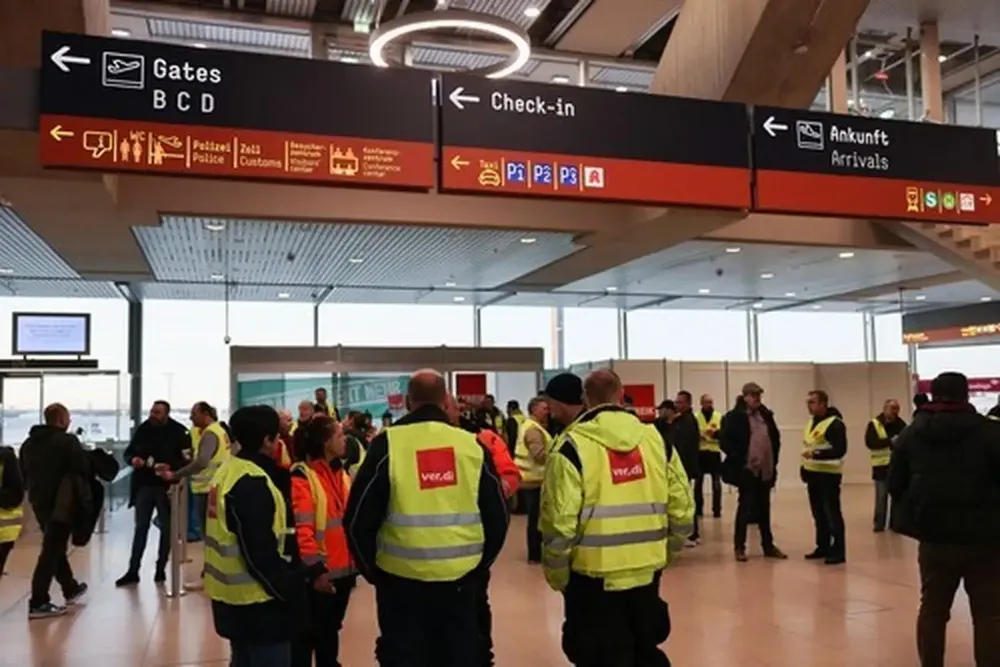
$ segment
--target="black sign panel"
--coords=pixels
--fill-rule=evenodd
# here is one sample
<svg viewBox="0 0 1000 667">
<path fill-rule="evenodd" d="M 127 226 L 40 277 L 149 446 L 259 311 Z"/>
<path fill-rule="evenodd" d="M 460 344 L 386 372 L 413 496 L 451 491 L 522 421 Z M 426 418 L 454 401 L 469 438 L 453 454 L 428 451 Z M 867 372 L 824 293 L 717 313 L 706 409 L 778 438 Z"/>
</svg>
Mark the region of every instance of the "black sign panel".
<svg viewBox="0 0 1000 667">
<path fill-rule="evenodd" d="M 41 114 L 259 130 L 425 142 L 433 142 L 432 75 L 414 70 L 388 70 L 298 58 L 280 57 L 69 34 L 44 33 L 40 105 Z"/>
<path fill-rule="evenodd" d="M 1000 162 L 997 133 L 993 130 L 931 123 L 920 123 L 788 109 L 758 107 L 754 109 L 753 148 L 756 177 L 755 207 L 764 210 L 837 215 L 978 223 L 1000 222 Z"/>
<path fill-rule="evenodd" d="M 747 207 L 749 187 L 748 113 L 744 105 L 555 85 L 490 80 L 463 74 L 444 74 L 440 93 L 442 162 L 442 189 L 573 197 L 730 207 Z M 705 178 L 719 178 L 714 194 L 698 185 Z M 703 172 L 705 167 L 723 171 Z"/>
</svg>

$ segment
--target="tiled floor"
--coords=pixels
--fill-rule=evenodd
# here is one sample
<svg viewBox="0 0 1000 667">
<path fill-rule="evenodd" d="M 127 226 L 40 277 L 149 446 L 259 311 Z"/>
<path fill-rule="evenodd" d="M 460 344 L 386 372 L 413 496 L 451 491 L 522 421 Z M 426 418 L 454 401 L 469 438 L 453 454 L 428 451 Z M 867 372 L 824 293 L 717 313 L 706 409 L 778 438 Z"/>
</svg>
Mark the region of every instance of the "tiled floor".
<svg viewBox="0 0 1000 667">
<path fill-rule="evenodd" d="M 775 512 L 778 543 L 793 556 L 788 562 L 772 563 L 756 558 L 743 565 L 731 560 L 731 518 L 705 521 L 703 547 L 689 551 L 665 576 L 662 590 L 672 609 L 673 633 L 666 647 L 675 665 L 691 667 L 909 667 L 916 664 L 912 632 L 918 597 L 914 543 L 893 534 L 871 534 L 869 505 L 872 493 L 868 486 L 845 488 L 845 507 L 849 528 L 849 565 L 833 568 L 801 560 L 811 547 L 812 532 L 804 490 L 793 485 L 777 494 Z M 199 593 L 176 600 L 165 599 L 148 578 L 135 590 L 116 591 L 112 581 L 123 572 L 127 557 L 130 517 L 126 513 L 112 518 L 109 533 L 72 556 L 73 564 L 93 588 L 88 603 L 69 617 L 27 623 L 26 596 L 35 547 L 33 540 L 18 544 L 8 568 L 11 575 L 0 582 L 0 664 L 4 667 L 128 667 L 226 665 L 227 647 L 213 633 L 209 606 Z M 498 667 L 553 667 L 565 665 L 559 646 L 562 603 L 545 585 L 539 570 L 524 563 L 523 520 L 516 517 L 506 551 L 494 571 L 492 590 Z M 345 667 L 370 666 L 375 630 L 372 597 L 367 586 L 361 586 L 351 602 L 342 658 Z M 948 665 L 972 666 L 969 619 L 965 597 L 960 594 L 951 626 Z M 735 496 L 726 495 L 725 515 L 732 517 Z"/>
</svg>

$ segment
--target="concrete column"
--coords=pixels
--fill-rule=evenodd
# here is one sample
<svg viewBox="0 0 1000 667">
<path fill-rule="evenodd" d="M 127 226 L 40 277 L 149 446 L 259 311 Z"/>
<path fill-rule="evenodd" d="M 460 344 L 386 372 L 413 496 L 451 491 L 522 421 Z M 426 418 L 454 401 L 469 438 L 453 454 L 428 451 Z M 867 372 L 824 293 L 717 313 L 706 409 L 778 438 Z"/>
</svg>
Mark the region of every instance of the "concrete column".
<svg viewBox="0 0 1000 667">
<path fill-rule="evenodd" d="M 939 59 L 941 54 L 939 32 L 937 23 L 929 22 L 921 25 L 920 44 L 920 63 L 922 95 L 924 110 L 924 120 L 944 123 L 943 99 L 941 84 L 941 71 Z"/>
<path fill-rule="evenodd" d="M 829 77 L 828 95 L 830 111 L 844 114 L 848 113 L 848 88 L 846 54 L 842 50 L 833 64 Z"/>
<path fill-rule="evenodd" d="M 473 313 L 473 347 L 482 347 L 482 319 L 481 315 L 482 311 L 482 306 L 474 306 Z"/>
<path fill-rule="evenodd" d="M 617 339 L 618 359 L 628 359 L 629 355 L 628 326 L 628 311 L 622 307 L 617 310 Z"/>
<path fill-rule="evenodd" d="M 554 357 L 556 369 L 565 369 L 566 365 L 565 360 L 565 343 L 564 320 L 564 311 L 562 307 L 558 307 L 553 310 Z"/>
<path fill-rule="evenodd" d="M 760 361 L 759 352 L 759 336 L 758 315 L 755 310 L 747 309 L 746 316 L 748 361 L 756 363 Z"/>
</svg>

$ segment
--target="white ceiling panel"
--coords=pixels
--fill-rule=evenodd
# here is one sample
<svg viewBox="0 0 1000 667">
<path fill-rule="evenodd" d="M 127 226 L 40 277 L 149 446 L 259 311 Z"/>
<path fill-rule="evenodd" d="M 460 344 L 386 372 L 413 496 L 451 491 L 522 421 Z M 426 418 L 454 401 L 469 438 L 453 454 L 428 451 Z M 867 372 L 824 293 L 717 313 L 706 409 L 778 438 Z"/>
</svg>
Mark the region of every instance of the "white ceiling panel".
<svg viewBox="0 0 1000 667">
<path fill-rule="evenodd" d="M 592 83 L 603 86 L 615 87 L 619 86 L 637 90 L 647 90 L 651 84 L 654 73 L 654 68 L 641 68 L 606 66 L 591 67 L 590 78 Z"/>
<path fill-rule="evenodd" d="M 116 299 L 123 297 L 112 282 L 87 281 L 79 279 L 12 279 L 0 276 L 0 298 L 7 297 L 44 297 L 67 298 L 93 298 Z"/>
<path fill-rule="evenodd" d="M 78 274 L 39 236 L 21 218 L 14 209 L 6 206 L 0 206 L 0 279 L 19 278 L 79 278 Z"/>
<path fill-rule="evenodd" d="M 166 216 L 159 227 L 136 227 L 133 231 L 157 281 L 199 282 L 224 281 L 245 284 L 403 288 L 428 288 L 491 289 L 576 251 L 570 234 L 420 226 L 274 221 L 228 220 Z"/>
<path fill-rule="evenodd" d="M 506 55 L 476 50 L 465 49 L 447 45 L 438 45 L 422 43 L 414 45 L 411 51 L 414 65 L 420 67 L 432 69 L 461 71 L 473 69 L 480 69 L 492 66 L 507 60 Z M 516 76 L 529 77 L 539 66 L 538 60 L 532 59 L 517 72 Z"/>
<path fill-rule="evenodd" d="M 164 40 L 184 43 L 188 45 L 198 43 L 217 48 L 257 51 L 267 53 L 304 57 L 309 57 L 311 50 L 311 37 L 308 32 L 299 30 L 290 30 L 246 24 L 215 22 L 152 16 L 148 18 L 148 35 L 155 40 Z"/>
<path fill-rule="evenodd" d="M 317 0 L 266 0 L 265 11 L 269 14 L 299 18 L 310 18 L 316 10 Z"/>
<path fill-rule="evenodd" d="M 545 10 L 550 0 L 451 0 L 447 6 L 452 9 L 459 9 L 488 14 L 502 18 L 517 24 L 526 29 L 535 21 L 537 17 L 525 15 L 525 11 L 530 8 L 538 9 L 540 13 Z"/>
<path fill-rule="evenodd" d="M 223 301 L 227 299 L 231 301 L 246 301 L 267 302 L 278 301 L 315 302 L 321 291 L 314 287 L 302 286 L 238 285 L 227 286 L 220 283 L 204 283 L 198 284 L 171 282 L 146 282 L 138 285 L 136 291 L 137 296 L 143 299 Z"/>
<path fill-rule="evenodd" d="M 995 0 L 871 0 L 869 7 L 859 23 L 862 29 L 905 31 L 906 26 L 915 27 L 922 22 L 936 20 L 939 24 L 942 38 L 971 43 L 974 35 L 978 34 L 984 44 L 1000 45 L 1000 3 Z"/>
</svg>

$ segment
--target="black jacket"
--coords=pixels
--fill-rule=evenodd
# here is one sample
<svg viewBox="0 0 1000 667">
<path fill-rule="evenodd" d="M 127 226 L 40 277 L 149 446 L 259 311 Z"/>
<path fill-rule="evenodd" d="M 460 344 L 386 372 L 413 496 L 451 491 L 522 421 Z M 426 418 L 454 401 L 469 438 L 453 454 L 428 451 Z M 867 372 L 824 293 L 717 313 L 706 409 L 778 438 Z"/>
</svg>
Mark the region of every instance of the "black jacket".
<svg viewBox="0 0 1000 667">
<path fill-rule="evenodd" d="M 3 473 L 0 479 L 0 509 L 7 510 L 12 510 L 21 506 L 24 499 L 24 484 L 16 453 L 12 447 L 0 446 L 0 463 L 3 469 Z"/>
<path fill-rule="evenodd" d="M 722 465 L 722 478 L 727 484 L 738 486 L 742 477 L 742 471 L 747 467 L 751 435 L 749 418 L 745 402 L 739 400 L 733 409 L 723 416 L 719 445 L 726 456 Z M 760 413 L 767 427 L 772 449 L 775 470 L 771 480 L 771 487 L 776 483 L 781 445 L 781 437 L 772 410 L 761 404 Z"/>
<path fill-rule="evenodd" d="M 155 473 L 154 465 L 161 463 L 169 464 L 171 470 L 178 470 L 185 465 L 183 451 L 191 447 L 190 435 L 184 426 L 170 417 L 165 424 L 158 424 L 148 419 L 139 425 L 122 455 L 125 465 L 130 466 L 133 458 L 139 458 L 146 462 L 146 466 L 134 470 L 130 479 L 130 508 L 134 502 L 138 489 L 150 486 L 166 487 L 167 483 Z"/>
<path fill-rule="evenodd" d="M 20 456 L 21 470 L 27 490 L 28 498 L 39 525 L 43 527 L 53 520 L 70 523 L 76 510 L 73 504 L 74 493 L 61 490 L 63 479 L 72 476 L 88 480 L 91 476 L 90 463 L 86 452 L 76 435 L 69 433 L 64 429 L 46 425 L 37 425 L 32 427 L 26 440 L 21 447 Z"/>
<path fill-rule="evenodd" d="M 847 436 L 846 427 L 843 421 L 842 416 L 838 409 L 832 406 L 828 406 L 826 414 L 822 417 L 812 416 L 811 421 L 812 427 L 831 416 L 839 418 L 832 422 L 825 432 L 825 437 L 831 448 L 814 452 L 813 458 L 818 461 L 842 459 L 847 455 Z M 818 480 L 817 475 L 825 478 L 831 473 L 808 471 L 800 467 L 800 475 L 803 482 L 807 483 Z"/>
<path fill-rule="evenodd" d="M 234 641 L 255 644 L 271 644 L 289 641 L 308 621 L 306 610 L 306 583 L 312 572 L 302 564 L 294 534 L 285 539 L 285 554 L 291 556 L 290 563 L 280 557 L 272 520 L 275 512 L 274 500 L 265 481 L 258 477 L 245 476 L 234 485 L 226 497 L 226 525 L 237 535 L 239 548 L 250 575 L 274 598 L 268 602 L 239 606 L 213 601 L 212 606 L 216 631 L 220 636 Z M 253 462 L 262 468 L 285 498 L 287 525 L 295 526 L 291 501 L 291 477 L 289 472 L 280 468 L 271 457 L 241 451 L 237 456 Z"/>
<path fill-rule="evenodd" d="M 375 565 L 377 535 L 387 513 L 390 492 L 389 463 L 390 451 L 387 434 L 384 430 L 370 442 L 366 457 L 353 482 L 344 518 L 349 549 L 361 574 L 372 584 L 377 585 L 381 577 L 387 576 Z M 502 484 L 488 451 L 483 447 L 484 456 L 479 483 L 478 507 L 484 530 L 484 549 L 480 565 L 472 574 L 487 572 L 501 550 L 506 536 L 509 518 Z M 449 422 L 446 413 L 434 406 L 424 406 L 399 419 L 391 429 L 422 422 Z"/>
<path fill-rule="evenodd" d="M 875 428 L 874 424 L 870 421 L 866 427 L 865 438 L 865 445 L 870 450 L 876 450 L 889 448 L 893 448 L 893 438 L 899 435 L 907 425 L 905 421 L 898 417 L 891 422 L 886 422 L 884 415 L 880 414 L 876 418 L 883 426 L 888 437 L 885 439 L 880 438 Z M 888 475 L 888 464 L 883 466 L 872 466 L 872 479 L 878 481 L 885 480 Z"/>
<path fill-rule="evenodd" d="M 672 440 L 671 444 L 674 450 L 681 456 L 681 460 L 690 480 L 698 477 L 700 473 L 699 466 L 699 455 L 701 435 L 697 420 L 692 411 L 687 411 L 678 415 L 672 423 L 670 429 Z"/>
<path fill-rule="evenodd" d="M 897 531 L 924 542 L 949 545 L 980 546 L 1000 546 L 1000 423 L 979 415 L 971 404 L 929 403 L 915 416 L 911 425 L 901 433 L 896 442 L 890 466 L 888 484 L 898 522 Z"/>
</svg>

